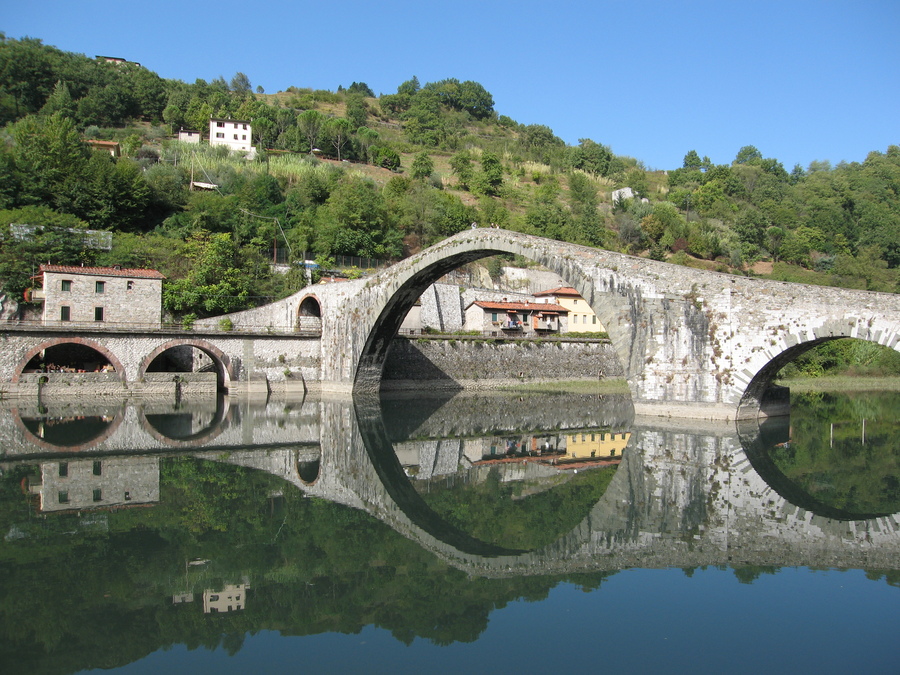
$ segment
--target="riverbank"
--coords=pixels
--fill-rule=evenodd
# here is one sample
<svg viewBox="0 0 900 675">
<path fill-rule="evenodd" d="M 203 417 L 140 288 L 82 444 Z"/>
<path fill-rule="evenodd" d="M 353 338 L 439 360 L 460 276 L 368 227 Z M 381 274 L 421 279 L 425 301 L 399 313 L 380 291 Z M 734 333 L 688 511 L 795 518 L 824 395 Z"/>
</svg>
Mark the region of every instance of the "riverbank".
<svg viewBox="0 0 900 675">
<path fill-rule="evenodd" d="M 880 377 L 867 377 L 843 375 L 827 376 L 801 378 L 795 378 L 778 380 L 776 384 L 790 388 L 792 393 L 823 392 L 876 391 L 900 391 L 900 377 L 896 376 Z"/>
<path fill-rule="evenodd" d="M 594 380 L 552 381 L 519 383 L 515 385 L 501 385 L 497 389 L 504 392 L 555 393 L 598 394 L 631 394 L 625 378 L 607 378 L 609 379 Z"/>
</svg>

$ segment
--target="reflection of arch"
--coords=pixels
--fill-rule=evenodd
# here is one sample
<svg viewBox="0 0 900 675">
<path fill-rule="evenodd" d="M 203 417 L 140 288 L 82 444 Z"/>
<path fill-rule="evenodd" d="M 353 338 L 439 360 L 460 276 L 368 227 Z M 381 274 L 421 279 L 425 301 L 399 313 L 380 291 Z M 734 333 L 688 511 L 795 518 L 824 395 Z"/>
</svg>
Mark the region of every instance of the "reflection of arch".
<svg viewBox="0 0 900 675">
<path fill-rule="evenodd" d="M 447 523 L 443 518 L 430 508 L 418 493 L 406 475 L 396 455 L 383 423 L 377 398 L 354 398 L 358 424 L 365 448 L 373 467 L 390 498 L 411 522 L 438 540 L 464 553 L 490 558 L 500 556 L 522 554 L 520 550 L 508 549 L 481 541 Z"/>
<path fill-rule="evenodd" d="M 172 348 L 185 346 L 195 348 L 208 355 L 215 365 L 219 387 L 225 389 L 229 387 L 231 381 L 234 377 L 230 357 L 216 346 L 206 340 L 198 339 L 175 339 L 158 346 L 143 359 L 138 370 L 138 379 L 143 377 L 151 364 L 159 355 Z"/>
<path fill-rule="evenodd" d="M 321 458 L 317 458 L 312 460 L 300 458 L 295 455 L 295 467 L 299 478 L 303 484 L 309 486 L 315 484 L 319 477 L 321 466 Z"/>
<path fill-rule="evenodd" d="M 764 482 L 789 503 L 815 515 L 834 520 L 843 521 L 867 520 L 892 515 L 894 512 L 876 513 L 855 513 L 824 503 L 806 491 L 785 475 L 772 459 L 769 450 L 775 445 L 775 441 L 787 436 L 790 422 L 788 417 L 783 417 L 760 424 L 755 420 L 746 420 L 738 424 L 739 436 L 746 455 L 755 470 Z"/>
<path fill-rule="evenodd" d="M 298 304 L 295 327 L 295 330 L 308 329 L 321 330 L 321 306 L 318 298 L 314 295 L 308 295 Z"/>
<path fill-rule="evenodd" d="M 201 447 L 208 444 L 223 432 L 233 417 L 234 411 L 230 406 L 228 396 L 217 396 L 215 413 L 209 424 L 199 431 L 177 438 L 167 435 L 158 428 L 149 417 L 143 409 L 141 409 L 139 419 L 142 428 L 150 435 L 159 442 L 172 447 L 189 448 Z"/>
<path fill-rule="evenodd" d="M 83 452 L 96 446 L 108 439 L 117 429 L 124 419 L 124 408 L 118 409 L 114 417 L 105 427 L 102 432 L 77 445 L 58 445 L 49 443 L 35 435 L 25 424 L 18 408 L 12 408 L 11 412 L 15 424 L 26 440 L 44 450 L 56 452 Z"/>
<path fill-rule="evenodd" d="M 78 337 L 62 337 L 49 339 L 28 350 L 16 366 L 12 380 L 13 383 L 18 383 L 25 368 L 31 360 L 41 352 L 53 347 L 68 344 L 74 344 L 92 349 L 100 354 L 111 364 L 122 382 L 126 379 L 125 370 L 118 358 L 104 346 L 90 339 Z"/>
</svg>

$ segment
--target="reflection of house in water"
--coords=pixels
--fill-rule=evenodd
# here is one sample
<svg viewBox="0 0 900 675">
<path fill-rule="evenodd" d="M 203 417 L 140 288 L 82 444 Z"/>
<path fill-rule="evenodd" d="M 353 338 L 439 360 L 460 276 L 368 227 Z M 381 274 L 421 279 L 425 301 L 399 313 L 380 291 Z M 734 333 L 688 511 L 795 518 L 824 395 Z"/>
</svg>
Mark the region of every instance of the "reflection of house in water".
<svg viewBox="0 0 900 675">
<path fill-rule="evenodd" d="M 565 454 L 560 460 L 578 460 L 590 458 L 603 459 L 620 459 L 631 435 L 627 432 L 616 433 L 608 431 L 587 430 L 566 435 Z"/>
<path fill-rule="evenodd" d="M 246 583 L 240 584 L 227 584 L 221 591 L 206 590 L 203 594 L 203 609 L 204 613 L 221 613 L 244 609 L 246 604 L 246 591 L 251 587 Z"/>
<path fill-rule="evenodd" d="M 32 478 L 29 485 L 30 493 L 40 495 L 39 511 L 44 512 L 152 504 L 159 501 L 159 459 L 154 457 L 125 457 L 110 459 L 80 460 L 42 463 L 40 483 Z"/>
</svg>

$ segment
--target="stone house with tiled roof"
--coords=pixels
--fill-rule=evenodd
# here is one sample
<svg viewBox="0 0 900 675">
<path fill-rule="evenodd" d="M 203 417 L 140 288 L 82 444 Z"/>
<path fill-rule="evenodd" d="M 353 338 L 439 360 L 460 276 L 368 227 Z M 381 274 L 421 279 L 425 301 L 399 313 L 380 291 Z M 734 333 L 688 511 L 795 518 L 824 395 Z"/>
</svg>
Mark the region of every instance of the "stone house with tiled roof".
<svg viewBox="0 0 900 675">
<path fill-rule="evenodd" d="M 564 331 L 568 321 L 568 311 L 564 306 L 548 303 L 479 301 L 471 302 L 465 309 L 465 330 L 476 330 L 490 334 L 516 336 L 534 336 L 554 334 Z"/>
<path fill-rule="evenodd" d="M 35 278 L 36 285 L 31 294 L 31 300 L 44 302 L 41 317 L 44 325 L 65 325 L 69 324 L 92 325 L 101 324 L 129 328 L 159 327 L 162 316 L 162 282 L 165 277 L 156 270 L 113 267 L 89 267 L 50 265 L 41 265 L 39 273 Z"/>
</svg>

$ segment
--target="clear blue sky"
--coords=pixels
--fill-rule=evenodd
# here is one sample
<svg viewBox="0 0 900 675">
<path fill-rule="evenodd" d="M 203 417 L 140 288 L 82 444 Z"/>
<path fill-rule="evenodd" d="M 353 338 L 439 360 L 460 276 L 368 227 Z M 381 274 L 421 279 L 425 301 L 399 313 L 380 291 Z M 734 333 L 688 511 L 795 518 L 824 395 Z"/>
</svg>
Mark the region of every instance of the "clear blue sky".
<svg viewBox="0 0 900 675">
<path fill-rule="evenodd" d="M 524 124 L 545 124 L 570 145 L 585 137 L 609 145 L 616 154 L 635 156 L 650 168 L 677 168 L 691 148 L 719 163 L 729 163 L 742 145 L 755 145 L 765 156 L 780 159 L 787 169 L 816 160 L 862 161 L 869 151 L 900 143 L 900 3 L 896 0 L 666 1 L 635 0 L 628 2 L 465 0 L 444 3 L 406 0 L 319 2 L 296 0 L 120 3 L 64 0 L 5 1 L 0 9 L 0 31 L 13 38 L 35 37 L 64 50 L 87 54 L 117 56 L 139 62 L 163 77 L 193 81 L 243 73 L 270 94 L 294 86 L 334 90 L 362 80 L 378 93 L 394 93 L 400 83 L 416 75 L 422 83 L 452 77 L 480 82 L 494 97 L 496 111 Z"/>
</svg>

